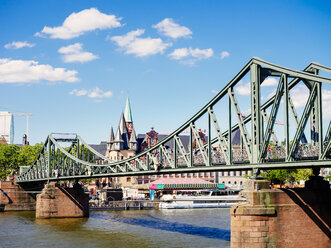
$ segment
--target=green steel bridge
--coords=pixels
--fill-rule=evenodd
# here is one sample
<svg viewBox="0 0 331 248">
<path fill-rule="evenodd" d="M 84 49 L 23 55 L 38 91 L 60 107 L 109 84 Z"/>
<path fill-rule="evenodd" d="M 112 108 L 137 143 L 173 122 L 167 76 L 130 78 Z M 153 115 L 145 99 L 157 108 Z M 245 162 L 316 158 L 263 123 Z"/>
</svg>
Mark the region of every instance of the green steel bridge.
<svg viewBox="0 0 331 248">
<path fill-rule="evenodd" d="M 322 70 L 324 75 L 329 75 L 331 68 L 317 63 L 311 63 L 302 71 L 287 68 L 267 62 L 259 58 L 253 57 L 239 72 L 218 94 L 192 117 L 175 131 L 157 144 L 135 156 L 121 161 L 114 161 L 97 152 L 76 134 L 52 134 L 48 136 L 40 153 L 32 165 L 21 169 L 20 175 L 15 180 L 20 183 L 67 180 L 76 180 L 88 178 L 155 174 L 166 173 L 178 173 L 207 171 L 252 170 L 257 175 L 260 170 L 294 168 L 314 168 L 331 167 L 331 122 L 329 121 L 323 136 L 323 118 L 327 113 L 322 110 L 322 95 L 331 82 L 331 78 L 319 75 Z M 236 87 L 241 84 L 241 79 L 250 82 L 250 105 L 245 107 L 250 109 L 250 114 L 244 117 L 239 103 L 244 99 L 236 97 Z M 308 95 L 304 108 L 297 112 L 291 94 L 298 86 L 307 88 Z M 267 99 L 261 97 L 262 84 L 267 78 L 272 78 L 277 84 L 277 90 Z M 275 127 L 277 118 L 283 120 L 284 124 L 282 129 L 284 140 L 281 145 L 270 149 L 269 144 L 279 131 L 280 127 Z M 189 129 L 189 146 L 185 148 L 180 138 L 180 134 Z M 240 130 L 241 146 L 232 144 L 233 132 Z M 308 142 L 305 131 L 310 130 L 313 125 L 315 137 Z M 207 128 L 207 140 L 202 140 L 200 128 Z M 65 149 L 60 145 L 64 142 L 70 142 L 69 146 Z M 169 148 L 165 144 L 172 140 L 173 147 Z M 221 105 L 222 111 L 217 112 Z M 310 119 L 310 126 L 306 124 Z"/>
</svg>

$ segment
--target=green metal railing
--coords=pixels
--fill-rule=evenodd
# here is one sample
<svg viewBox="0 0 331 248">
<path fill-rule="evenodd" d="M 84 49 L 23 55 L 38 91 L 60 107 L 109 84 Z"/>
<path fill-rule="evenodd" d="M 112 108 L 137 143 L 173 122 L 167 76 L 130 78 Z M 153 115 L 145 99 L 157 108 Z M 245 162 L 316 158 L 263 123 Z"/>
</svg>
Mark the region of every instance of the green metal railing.
<svg viewBox="0 0 331 248">
<path fill-rule="evenodd" d="M 302 71 L 295 70 L 272 64 L 254 56 L 243 68 L 216 96 L 185 123 L 175 131 L 157 144 L 133 157 L 120 161 L 113 161 L 94 150 L 76 134 L 61 135 L 55 134 L 48 136 L 42 150 L 34 162 L 29 168 L 25 168 L 17 178 L 18 182 L 66 180 L 87 178 L 132 175 L 143 175 L 163 173 L 233 170 L 248 170 L 292 168 L 331 167 L 331 121 L 323 138 L 323 123 L 322 92 L 323 86 L 331 84 L 331 78 L 318 75 L 319 70 L 330 73 L 331 68 L 316 63 L 312 63 Z M 251 114 L 245 117 L 242 115 L 235 89 L 236 85 L 246 76 L 250 76 L 250 82 Z M 305 86 L 310 93 L 300 118 L 295 108 L 290 94 L 292 89 L 300 83 Z M 281 105 L 283 100 L 284 126 L 284 144 L 270 149 L 270 140 L 272 136 L 276 136 L 274 128 Z M 277 89 L 274 95 L 261 104 L 261 84 L 268 77 L 279 78 Z M 314 124 L 317 138 L 309 143 L 304 132 L 309 119 Z M 221 101 L 227 102 L 227 113 L 216 119 L 215 106 Z M 204 140 L 201 130 L 197 128 L 197 123 L 204 120 L 203 116 L 207 116 L 207 140 Z M 241 146 L 232 145 L 232 133 L 240 129 Z M 189 146 L 185 148 L 180 138 L 180 134 L 189 129 Z M 290 143 L 290 117 L 291 112 L 296 130 Z M 70 149 L 64 149 L 59 142 L 71 142 Z M 169 148 L 166 144 L 171 140 L 174 146 Z M 224 124 L 224 119 L 227 125 L 221 125 L 220 119 Z M 222 132 L 220 126 L 228 131 Z M 250 123 L 251 130 L 247 129 Z"/>
</svg>

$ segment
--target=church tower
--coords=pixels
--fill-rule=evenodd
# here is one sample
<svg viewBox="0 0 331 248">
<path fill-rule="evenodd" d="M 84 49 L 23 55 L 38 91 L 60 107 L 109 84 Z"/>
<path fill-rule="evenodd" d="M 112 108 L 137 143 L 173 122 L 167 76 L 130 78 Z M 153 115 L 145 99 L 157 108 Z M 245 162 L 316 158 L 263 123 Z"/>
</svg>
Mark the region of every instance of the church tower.
<svg viewBox="0 0 331 248">
<path fill-rule="evenodd" d="M 118 161 L 126 159 L 135 156 L 137 152 L 138 148 L 138 143 L 136 137 L 135 131 L 133 126 L 133 122 L 129 97 L 127 97 L 125 109 L 124 114 L 122 111 L 120 118 L 115 137 L 114 138 L 114 133 L 112 127 L 111 130 L 110 137 L 107 143 L 107 149 L 106 156 L 113 160 Z M 136 176 L 128 176 L 126 177 L 120 177 L 116 178 L 116 187 L 121 187 L 128 186 L 132 184 L 136 184 Z"/>
<path fill-rule="evenodd" d="M 131 109 L 130 104 L 129 97 L 127 97 L 125 110 L 124 114 L 125 122 L 126 120 L 126 125 L 129 135 L 130 138 L 133 131 L 133 123 Z"/>
<path fill-rule="evenodd" d="M 118 151 L 123 150 L 124 146 L 124 142 L 121 135 L 120 130 L 118 127 L 115 139 L 113 143 L 112 150 Z"/>
<path fill-rule="evenodd" d="M 138 149 L 138 144 L 135 132 L 133 125 L 133 122 L 129 97 L 127 97 L 125 110 L 124 113 L 122 111 L 120 118 L 115 137 L 114 136 L 114 132 L 112 127 L 111 129 L 109 139 L 107 143 L 107 157 L 116 161 L 126 159 L 135 155 Z"/>
<path fill-rule="evenodd" d="M 109 152 L 112 148 L 114 141 L 115 138 L 114 137 L 113 127 L 111 125 L 111 129 L 109 137 L 107 144 L 107 149 Z"/>
<path fill-rule="evenodd" d="M 138 149 L 138 143 L 136 137 L 135 131 L 133 127 L 131 135 L 129 142 L 129 150 L 135 151 L 135 153 Z"/>
</svg>

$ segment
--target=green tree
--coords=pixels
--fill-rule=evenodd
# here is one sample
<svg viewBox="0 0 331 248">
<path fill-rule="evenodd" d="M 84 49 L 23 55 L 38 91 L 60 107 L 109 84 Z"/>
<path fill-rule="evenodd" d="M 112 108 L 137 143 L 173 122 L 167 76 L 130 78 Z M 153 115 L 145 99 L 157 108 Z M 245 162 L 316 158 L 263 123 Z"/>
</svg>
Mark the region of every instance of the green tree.
<svg viewBox="0 0 331 248">
<path fill-rule="evenodd" d="M 284 184 L 287 182 L 294 182 L 293 171 L 295 170 L 291 169 L 284 169 L 280 170 L 270 170 L 260 174 L 267 179 L 269 179 L 272 183 L 277 184 Z"/>
<path fill-rule="evenodd" d="M 41 150 L 43 146 L 43 143 L 37 143 L 36 145 L 32 146 L 25 146 L 21 147 L 18 154 L 18 158 L 17 163 L 18 161 L 18 166 L 27 166 L 32 164 Z"/>
<path fill-rule="evenodd" d="M 277 184 L 283 184 L 288 183 L 292 184 L 296 182 L 297 183 L 298 183 L 302 180 L 307 180 L 310 178 L 308 177 L 312 175 L 312 170 L 310 169 L 282 169 L 278 170 L 269 170 L 265 172 L 261 173 L 261 175 L 270 180 L 272 183 Z"/>
<path fill-rule="evenodd" d="M 295 181 L 299 183 L 299 182 L 303 180 L 304 181 L 309 180 L 309 176 L 312 176 L 313 174 L 312 169 L 297 169 L 295 173 L 294 174 Z"/>
<path fill-rule="evenodd" d="M 331 172 L 330 172 L 324 177 L 328 180 L 331 181 Z"/>
<path fill-rule="evenodd" d="M 20 149 L 18 146 L 14 145 L 0 145 L 0 177 L 1 179 L 5 179 L 11 172 L 13 170 L 15 170 L 15 172 L 18 168 L 18 162 L 17 164 L 19 149 Z"/>
<path fill-rule="evenodd" d="M 6 179 L 6 177 L 10 175 L 11 172 L 18 172 L 20 166 L 27 166 L 31 165 L 42 148 L 44 144 L 40 143 L 33 146 L 24 146 L 20 147 L 16 145 L 0 145 L 0 179 Z"/>
</svg>

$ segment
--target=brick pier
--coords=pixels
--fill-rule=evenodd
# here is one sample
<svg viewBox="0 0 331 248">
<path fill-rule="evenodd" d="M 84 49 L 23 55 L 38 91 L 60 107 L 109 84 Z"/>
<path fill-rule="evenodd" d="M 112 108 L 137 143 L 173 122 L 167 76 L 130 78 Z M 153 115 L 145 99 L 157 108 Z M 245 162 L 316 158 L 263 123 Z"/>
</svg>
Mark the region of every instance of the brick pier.
<svg viewBox="0 0 331 248">
<path fill-rule="evenodd" d="M 89 217 L 89 198 L 88 194 L 84 193 L 83 188 L 79 184 L 75 184 L 73 188 L 56 187 L 55 183 L 49 183 L 51 184 L 46 184 L 41 194 L 37 195 L 36 208 L 36 218 L 52 218 L 75 217 Z"/>
<path fill-rule="evenodd" d="M 13 178 L 9 178 L 9 180 L 5 181 L 0 181 L 0 211 L 26 211 L 35 210 L 36 206 L 36 193 L 31 193 L 34 192 L 32 191 L 37 192 L 38 189 L 34 189 L 26 190 L 20 186 L 16 184 L 14 178 L 12 177 Z"/>
<path fill-rule="evenodd" d="M 328 183 L 321 182 L 321 178 L 314 178 L 314 183 L 307 181 L 306 188 L 298 189 L 269 189 L 269 182 L 264 180 L 252 180 L 248 181 L 242 194 L 246 197 L 246 203 L 236 205 L 231 208 L 231 248 L 247 248 L 251 247 L 258 248 L 272 247 L 283 248 L 304 248 L 306 247 L 327 248 L 331 247 L 331 232 L 330 228 L 331 220 L 331 193 Z"/>
</svg>

